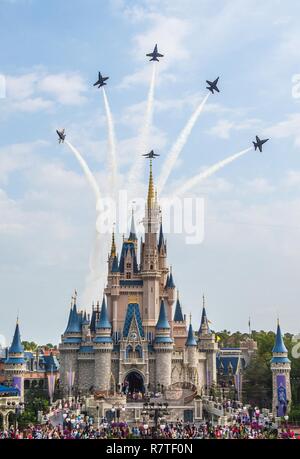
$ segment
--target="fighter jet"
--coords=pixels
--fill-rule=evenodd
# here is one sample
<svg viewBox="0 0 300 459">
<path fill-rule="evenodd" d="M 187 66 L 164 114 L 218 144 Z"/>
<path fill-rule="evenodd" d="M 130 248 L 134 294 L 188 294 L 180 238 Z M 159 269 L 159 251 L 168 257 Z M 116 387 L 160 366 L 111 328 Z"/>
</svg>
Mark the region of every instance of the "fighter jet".
<svg viewBox="0 0 300 459">
<path fill-rule="evenodd" d="M 159 58 L 163 57 L 165 56 L 159 53 L 158 52 L 157 44 L 156 44 L 152 53 L 150 53 L 146 54 L 147 57 L 151 57 L 152 58 L 148 61 L 155 61 L 159 62 L 158 56 Z"/>
<path fill-rule="evenodd" d="M 211 91 L 212 94 L 214 94 L 214 91 L 220 92 L 217 86 L 217 85 L 219 78 L 219 76 L 217 79 L 212 82 L 208 80 L 206 80 L 206 82 L 208 85 L 206 88 L 210 91 Z"/>
<path fill-rule="evenodd" d="M 258 148 L 261 153 L 262 151 L 262 145 L 268 141 L 270 139 L 265 139 L 261 140 L 257 135 L 256 138 L 256 142 L 253 141 L 253 144 L 255 148 L 256 151 L 257 149 Z"/>
<path fill-rule="evenodd" d="M 154 152 L 152 149 L 149 153 L 141 155 L 143 156 L 150 159 L 155 159 L 153 158 L 157 157 L 161 155 L 155 153 Z"/>
<path fill-rule="evenodd" d="M 100 70 L 98 73 L 98 81 L 95 82 L 93 86 L 97 86 L 98 84 L 98 88 L 99 88 L 107 84 L 107 83 L 104 82 L 110 78 L 108 77 L 104 77 L 102 76 Z"/>
<path fill-rule="evenodd" d="M 65 139 L 66 135 L 65 133 L 65 129 L 60 130 L 62 131 L 56 130 L 56 131 L 58 135 L 59 139 L 58 138 L 59 143 L 63 143 Z"/>
</svg>

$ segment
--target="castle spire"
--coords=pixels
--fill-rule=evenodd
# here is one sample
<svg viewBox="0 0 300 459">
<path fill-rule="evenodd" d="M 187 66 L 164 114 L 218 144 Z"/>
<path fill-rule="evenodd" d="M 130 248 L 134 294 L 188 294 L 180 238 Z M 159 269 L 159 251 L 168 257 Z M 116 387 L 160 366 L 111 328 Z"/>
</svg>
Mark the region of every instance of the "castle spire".
<svg viewBox="0 0 300 459">
<path fill-rule="evenodd" d="M 137 240 L 135 224 L 134 213 L 134 209 L 132 208 L 131 224 L 129 238 L 130 241 L 135 241 Z"/>
<path fill-rule="evenodd" d="M 150 164 L 149 173 L 148 194 L 147 199 L 148 209 L 150 209 L 154 207 L 155 201 L 155 193 L 153 177 L 152 166 L 152 160 L 150 157 L 150 159 L 149 166 Z"/>
<path fill-rule="evenodd" d="M 190 323 L 189 328 L 188 335 L 186 343 L 186 346 L 197 346 L 197 342 L 196 342 L 195 338 L 191 321 L 191 314 L 190 316 Z"/>
<path fill-rule="evenodd" d="M 179 291 L 177 291 L 177 299 L 175 309 L 174 318 L 174 322 L 183 322 L 184 320 L 181 306 L 179 298 Z"/>
<path fill-rule="evenodd" d="M 165 304 L 163 299 L 161 300 L 160 311 L 158 321 L 156 325 L 156 329 L 170 329 L 170 325 L 168 320 L 167 315 Z"/>
<path fill-rule="evenodd" d="M 107 308 L 106 306 L 105 297 L 103 294 L 103 297 L 100 315 L 99 321 L 97 325 L 97 328 L 104 329 L 110 329 L 111 327 L 111 325 L 108 318 Z"/>
<path fill-rule="evenodd" d="M 20 334 L 19 325 L 18 319 L 17 318 L 15 330 L 12 343 L 9 349 L 9 354 L 21 354 L 24 352 L 24 348 L 21 342 Z"/>
<path fill-rule="evenodd" d="M 208 321 L 206 313 L 205 302 L 205 297 L 203 294 L 203 302 L 202 311 L 201 322 L 199 330 L 199 335 L 205 334 L 209 334 L 210 332 Z"/>
<path fill-rule="evenodd" d="M 288 352 L 283 340 L 283 339 L 279 322 L 279 319 L 277 319 L 277 330 L 275 342 L 272 352 L 274 354 L 286 354 L 286 357 Z"/>
<path fill-rule="evenodd" d="M 116 252 L 115 235 L 114 229 L 113 227 L 112 235 L 111 252 L 110 256 L 113 258 L 117 257 L 116 256 Z"/>
</svg>

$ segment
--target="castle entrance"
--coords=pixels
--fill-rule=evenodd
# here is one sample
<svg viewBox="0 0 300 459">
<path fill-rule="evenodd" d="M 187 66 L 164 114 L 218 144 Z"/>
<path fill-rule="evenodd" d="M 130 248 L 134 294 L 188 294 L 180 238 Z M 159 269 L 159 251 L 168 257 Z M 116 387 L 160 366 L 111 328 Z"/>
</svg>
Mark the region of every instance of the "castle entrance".
<svg viewBox="0 0 300 459">
<path fill-rule="evenodd" d="M 124 383 L 124 391 L 126 394 L 143 393 L 144 393 L 145 390 L 143 377 L 139 372 L 135 371 L 130 371 L 125 378 Z"/>
</svg>

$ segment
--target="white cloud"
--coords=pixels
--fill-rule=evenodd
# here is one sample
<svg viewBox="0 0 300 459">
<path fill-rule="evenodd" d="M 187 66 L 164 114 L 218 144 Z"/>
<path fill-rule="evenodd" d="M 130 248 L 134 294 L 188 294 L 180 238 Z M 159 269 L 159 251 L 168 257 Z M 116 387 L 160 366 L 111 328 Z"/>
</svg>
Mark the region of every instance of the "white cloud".
<svg viewBox="0 0 300 459">
<path fill-rule="evenodd" d="M 252 118 L 245 120 L 241 121 L 237 121 L 224 119 L 219 120 L 216 125 L 211 128 L 207 131 L 210 134 L 218 137 L 224 139 L 229 139 L 232 131 L 250 130 L 251 129 L 260 127 L 261 121 L 257 119 Z"/>
<path fill-rule="evenodd" d="M 83 95 L 87 88 L 86 84 L 81 76 L 75 74 L 59 73 L 61 74 L 46 75 L 39 81 L 38 85 L 38 89 L 42 92 L 47 93 L 53 96 L 57 101 L 63 105 L 77 105 L 81 104 L 86 101 L 86 97 Z"/>
<path fill-rule="evenodd" d="M 6 77 L 7 87 L 7 97 L 4 106 L 8 112 L 35 112 L 43 110 L 49 110 L 54 108 L 56 103 L 63 105 L 80 105 L 86 101 L 85 93 L 88 88 L 82 76 L 78 74 L 66 73 L 48 74 L 44 69 L 38 69 L 29 73 L 16 76 L 9 75 Z"/>
<path fill-rule="evenodd" d="M 294 113 L 286 116 L 286 119 L 281 121 L 266 129 L 266 134 L 274 138 L 282 139 L 283 138 L 292 138 L 296 147 L 300 145 L 300 113 Z"/>
</svg>

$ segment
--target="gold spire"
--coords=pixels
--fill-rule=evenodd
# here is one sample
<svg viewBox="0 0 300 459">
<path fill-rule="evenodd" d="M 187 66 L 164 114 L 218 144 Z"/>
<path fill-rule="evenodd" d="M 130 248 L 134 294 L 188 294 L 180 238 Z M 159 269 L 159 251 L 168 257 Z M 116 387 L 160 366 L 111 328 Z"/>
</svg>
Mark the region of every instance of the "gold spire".
<svg viewBox="0 0 300 459">
<path fill-rule="evenodd" d="M 112 237 L 111 252 L 111 257 L 115 257 L 116 256 L 116 252 L 115 237 L 114 229 L 113 228 Z"/>
<path fill-rule="evenodd" d="M 150 159 L 150 169 L 149 178 L 148 191 L 148 195 L 147 200 L 148 208 L 152 208 L 154 207 L 155 199 L 155 193 L 153 180 L 152 167 L 152 159 Z"/>
</svg>

